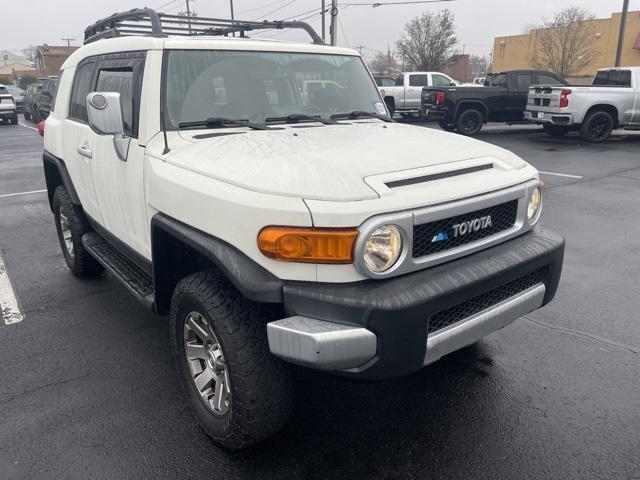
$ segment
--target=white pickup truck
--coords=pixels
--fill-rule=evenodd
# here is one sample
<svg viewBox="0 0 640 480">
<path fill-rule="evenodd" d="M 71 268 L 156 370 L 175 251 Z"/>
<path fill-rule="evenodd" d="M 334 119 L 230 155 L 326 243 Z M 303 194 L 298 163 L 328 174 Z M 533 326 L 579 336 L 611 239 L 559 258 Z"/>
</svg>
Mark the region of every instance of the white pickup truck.
<svg viewBox="0 0 640 480">
<path fill-rule="evenodd" d="M 591 142 L 601 142 L 606 140 L 615 128 L 640 129 L 640 67 L 599 69 L 590 86 L 532 86 L 529 91 L 525 116 L 526 120 L 543 125 L 546 132 L 550 135 L 556 137 L 562 136 L 572 130 L 578 130 L 584 139 Z"/>
<path fill-rule="evenodd" d="M 381 94 L 384 100 L 390 115 L 393 117 L 395 111 L 403 115 L 421 114 L 421 97 L 423 87 L 431 87 L 456 86 L 457 82 L 446 74 L 439 72 L 403 72 L 397 77 L 395 86 L 386 86 L 379 88 Z"/>
</svg>

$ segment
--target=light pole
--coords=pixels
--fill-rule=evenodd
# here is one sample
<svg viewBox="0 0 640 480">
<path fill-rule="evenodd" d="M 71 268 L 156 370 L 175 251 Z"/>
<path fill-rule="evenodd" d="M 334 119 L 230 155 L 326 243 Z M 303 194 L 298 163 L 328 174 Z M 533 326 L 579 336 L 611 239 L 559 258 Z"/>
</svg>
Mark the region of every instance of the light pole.
<svg viewBox="0 0 640 480">
<path fill-rule="evenodd" d="M 629 0 L 623 0 L 623 6 L 621 14 L 620 26 L 616 54 L 615 63 L 614 67 L 619 67 L 621 62 L 622 52 L 624 41 L 624 36 L 627 16 L 629 4 Z"/>
</svg>

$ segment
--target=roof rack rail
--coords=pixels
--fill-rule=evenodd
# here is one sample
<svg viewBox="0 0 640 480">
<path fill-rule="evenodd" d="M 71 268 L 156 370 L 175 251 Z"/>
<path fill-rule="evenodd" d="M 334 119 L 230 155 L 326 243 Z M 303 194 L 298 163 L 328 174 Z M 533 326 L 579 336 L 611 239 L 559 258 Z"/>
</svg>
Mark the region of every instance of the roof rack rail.
<svg viewBox="0 0 640 480">
<path fill-rule="evenodd" d="M 114 14 L 98 21 L 84 30 L 84 45 L 105 38 L 111 38 L 123 36 L 142 36 L 165 37 L 170 35 L 187 36 L 197 36 L 201 35 L 214 36 L 227 36 L 237 33 L 244 38 L 247 31 L 273 29 L 301 29 L 307 32 L 315 44 L 325 44 L 317 33 L 308 23 L 297 21 L 248 21 L 165 14 L 149 8 L 140 8 Z"/>
</svg>

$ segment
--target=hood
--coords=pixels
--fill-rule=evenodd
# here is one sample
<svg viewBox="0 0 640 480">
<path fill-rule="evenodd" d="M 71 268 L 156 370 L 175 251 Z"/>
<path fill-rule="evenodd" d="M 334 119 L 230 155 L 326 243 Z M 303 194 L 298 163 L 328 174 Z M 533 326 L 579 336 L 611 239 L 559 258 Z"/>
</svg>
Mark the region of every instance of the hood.
<svg viewBox="0 0 640 480">
<path fill-rule="evenodd" d="M 366 183 L 365 178 L 390 173 L 406 171 L 406 179 L 412 176 L 411 170 L 477 158 L 495 159 L 510 168 L 522 168 L 527 164 L 514 154 L 493 145 L 458 135 L 429 128 L 392 123 L 383 123 L 376 120 L 354 122 L 350 124 L 327 126 L 308 124 L 267 131 L 248 131 L 244 129 L 229 129 L 186 131 L 179 132 L 184 141 L 165 158 L 167 162 L 203 175 L 259 192 L 300 198 L 336 201 L 351 201 L 377 198 L 379 193 Z M 396 179 L 404 175 L 395 174 Z"/>
</svg>

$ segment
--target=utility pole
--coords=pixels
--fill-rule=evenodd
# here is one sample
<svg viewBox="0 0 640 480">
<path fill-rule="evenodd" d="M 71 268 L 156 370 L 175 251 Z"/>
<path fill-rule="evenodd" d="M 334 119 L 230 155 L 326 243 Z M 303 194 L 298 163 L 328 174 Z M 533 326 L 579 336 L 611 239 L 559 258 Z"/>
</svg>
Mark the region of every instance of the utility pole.
<svg viewBox="0 0 640 480">
<path fill-rule="evenodd" d="M 362 45 L 357 46 L 356 48 L 359 52 L 362 57 L 362 50 L 366 47 Z"/>
<path fill-rule="evenodd" d="M 70 42 L 75 40 L 75 38 L 63 38 L 60 40 L 68 42 L 67 43 L 67 47 L 70 47 Z"/>
<path fill-rule="evenodd" d="M 325 42 L 326 36 L 326 23 L 325 12 L 326 8 L 325 4 L 325 0 L 321 0 L 321 23 L 322 27 L 321 28 L 322 38 L 323 42 Z"/>
<path fill-rule="evenodd" d="M 332 4 L 330 13 L 331 15 L 331 22 L 330 29 L 331 43 L 332 47 L 337 45 L 337 21 L 338 11 L 337 0 L 332 0 Z"/>
<path fill-rule="evenodd" d="M 230 0 L 230 9 L 231 19 L 233 20 L 235 19 L 234 14 L 234 9 L 233 0 Z"/>
<path fill-rule="evenodd" d="M 189 35 L 193 34 L 192 33 L 191 28 L 191 14 L 190 9 L 189 0 L 185 0 L 186 6 L 186 11 L 188 26 L 189 31 Z"/>
<path fill-rule="evenodd" d="M 619 67 L 621 62 L 622 52 L 624 42 L 624 38 L 627 16 L 629 4 L 629 0 L 623 0 L 623 6 L 621 14 L 620 26 L 616 54 L 615 63 L 615 67 Z"/>
</svg>

